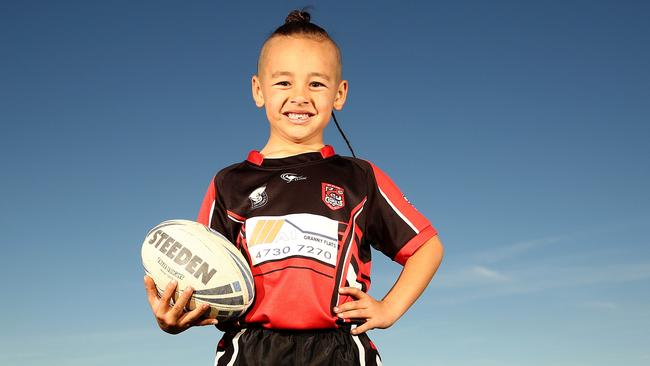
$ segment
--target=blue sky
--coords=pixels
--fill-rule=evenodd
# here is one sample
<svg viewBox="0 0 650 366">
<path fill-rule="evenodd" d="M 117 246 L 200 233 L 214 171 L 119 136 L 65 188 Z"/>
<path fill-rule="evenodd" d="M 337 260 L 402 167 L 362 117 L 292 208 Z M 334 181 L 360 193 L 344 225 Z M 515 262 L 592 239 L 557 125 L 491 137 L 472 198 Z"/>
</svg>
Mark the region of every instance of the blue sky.
<svg viewBox="0 0 650 366">
<path fill-rule="evenodd" d="M 646 365 L 650 363 L 650 249 L 646 233 L 650 225 L 650 25 L 646 1 L 570 1 L 546 2 L 490 1 L 428 2 L 322 2 L 312 10 L 312 20 L 327 29 L 342 48 L 344 77 L 351 83 L 346 107 L 337 116 L 359 155 L 383 168 L 439 231 L 447 253 L 436 277 L 415 306 L 392 328 L 370 332 L 387 365 L 520 366 Z M 268 131 L 264 112 L 254 106 L 249 89 L 261 43 L 291 10 L 308 2 L 128 1 L 20 1 L 0 4 L 0 134 L 2 254 L 5 291 L 0 307 L 0 363 L 4 365 L 136 365 L 211 364 L 220 332 L 206 327 L 171 336 L 158 330 L 145 298 L 139 250 L 149 227 L 168 218 L 194 218 L 209 180 L 218 169 L 243 159 L 250 149 L 263 147 Z M 372 296 L 382 297 L 398 276 L 401 267 L 374 251 Z M 325 136 L 340 154 L 349 154 L 332 125 Z"/>
</svg>

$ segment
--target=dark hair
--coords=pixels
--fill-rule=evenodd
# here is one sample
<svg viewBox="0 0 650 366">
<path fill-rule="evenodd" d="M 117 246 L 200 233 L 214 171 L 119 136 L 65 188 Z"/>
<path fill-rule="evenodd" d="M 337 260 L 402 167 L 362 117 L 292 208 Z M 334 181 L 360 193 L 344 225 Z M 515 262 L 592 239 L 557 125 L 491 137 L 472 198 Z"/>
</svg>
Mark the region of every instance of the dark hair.
<svg viewBox="0 0 650 366">
<path fill-rule="evenodd" d="M 310 22 L 311 16 L 306 10 L 309 7 L 306 7 L 301 10 L 292 10 L 285 19 L 285 23 L 279 27 L 269 35 L 263 43 L 258 60 L 258 74 L 264 48 L 267 42 L 274 37 L 279 36 L 303 36 L 319 40 L 328 40 L 333 44 L 336 50 L 339 67 L 342 67 L 342 59 L 340 50 L 337 44 L 330 36 L 325 29 L 315 24 Z"/>
<path fill-rule="evenodd" d="M 327 31 L 315 24 L 310 22 L 311 16 L 304 8 L 301 10 L 292 10 L 285 19 L 285 23 L 276 29 L 269 37 L 270 38 L 276 35 L 285 35 L 287 36 L 296 34 L 312 36 L 318 38 L 329 38 Z"/>
</svg>

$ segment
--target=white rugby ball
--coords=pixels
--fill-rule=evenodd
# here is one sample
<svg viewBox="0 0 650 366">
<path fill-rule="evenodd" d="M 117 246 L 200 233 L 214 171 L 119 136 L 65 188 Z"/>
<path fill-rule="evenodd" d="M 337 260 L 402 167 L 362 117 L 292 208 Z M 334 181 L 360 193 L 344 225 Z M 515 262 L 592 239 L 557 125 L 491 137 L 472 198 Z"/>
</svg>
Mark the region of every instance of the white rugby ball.
<svg viewBox="0 0 650 366">
<path fill-rule="evenodd" d="M 146 274 L 153 278 L 160 296 L 171 279 L 178 282 L 176 292 L 173 297 L 174 302 L 187 286 L 191 286 L 194 291 L 187 308 L 191 310 L 196 308 L 197 304 L 206 303 L 210 306 L 210 313 L 205 316 L 220 320 L 235 319 L 242 315 L 252 303 L 254 298 L 254 282 L 248 263 L 238 249 L 221 234 L 197 222 L 186 220 L 168 220 L 159 224 L 148 232 L 142 246 L 142 260 Z"/>
</svg>

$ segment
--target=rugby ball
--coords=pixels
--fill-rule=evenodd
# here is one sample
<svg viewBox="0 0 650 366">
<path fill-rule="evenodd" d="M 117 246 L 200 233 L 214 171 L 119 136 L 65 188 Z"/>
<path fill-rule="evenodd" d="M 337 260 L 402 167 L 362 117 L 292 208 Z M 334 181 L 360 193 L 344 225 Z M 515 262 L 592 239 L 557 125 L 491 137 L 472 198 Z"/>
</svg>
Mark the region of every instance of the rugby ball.
<svg viewBox="0 0 650 366">
<path fill-rule="evenodd" d="M 191 310 L 196 308 L 197 304 L 206 303 L 210 306 L 210 313 L 205 316 L 221 321 L 240 317 L 252 304 L 254 297 L 254 286 L 253 277 L 247 262 L 237 247 L 221 234 L 197 222 L 186 220 L 168 220 L 159 224 L 149 231 L 144 240 L 141 251 L 142 261 L 146 274 L 153 278 L 160 296 L 171 280 L 179 282 L 173 298 L 174 302 L 187 286 L 192 286 L 194 292 L 187 308 Z"/>
</svg>

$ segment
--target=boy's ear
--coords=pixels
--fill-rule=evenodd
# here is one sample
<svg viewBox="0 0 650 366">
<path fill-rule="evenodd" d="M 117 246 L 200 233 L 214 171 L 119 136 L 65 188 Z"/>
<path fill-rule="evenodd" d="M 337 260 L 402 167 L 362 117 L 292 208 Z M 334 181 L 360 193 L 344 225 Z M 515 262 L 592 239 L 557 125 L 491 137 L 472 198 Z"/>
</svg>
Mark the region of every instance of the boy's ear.
<svg viewBox="0 0 650 366">
<path fill-rule="evenodd" d="M 253 75 L 251 82 L 252 92 L 253 98 L 257 107 L 260 108 L 264 106 L 264 99 L 261 86 L 261 83 L 257 75 Z"/>
<path fill-rule="evenodd" d="M 337 110 L 342 110 L 344 103 L 345 103 L 348 90 L 348 84 L 347 80 L 342 80 L 339 84 L 339 86 L 335 98 L 333 107 Z"/>
</svg>

